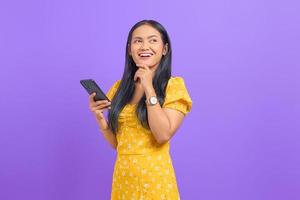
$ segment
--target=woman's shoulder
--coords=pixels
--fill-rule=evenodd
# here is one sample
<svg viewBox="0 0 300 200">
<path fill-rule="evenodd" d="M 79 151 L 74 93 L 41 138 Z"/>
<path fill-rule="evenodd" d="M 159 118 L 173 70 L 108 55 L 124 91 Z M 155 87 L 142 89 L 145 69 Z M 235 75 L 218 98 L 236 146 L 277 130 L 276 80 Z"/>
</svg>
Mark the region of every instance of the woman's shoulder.
<svg viewBox="0 0 300 200">
<path fill-rule="evenodd" d="M 171 76 L 169 80 L 171 82 L 184 82 L 184 78 L 181 76 Z"/>
<path fill-rule="evenodd" d="M 192 101 L 190 97 L 189 93 L 185 85 L 184 80 L 182 77 L 178 76 L 172 76 L 169 80 L 166 91 L 165 101 L 164 102 L 163 107 L 168 108 L 172 108 L 180 111 L 185 114 L 187 114 L 191 109 L 192 105 Z"/>
<path fill-rule="evenodd" d="M 188 94 L 188 90 L 187 90 L 185 82 L 183 77 L 179 76 L 171 76 L 167 84 L 166 90 L 167 96 L 170 95 L 177 95 Z"/>
<path fill-rule="evenodd" d="M 114 96 L 121 82 L 121 80 L 118 80 L 114 82 L 112 86 L 111 86 L 109 90 L 106 94 L 111 101 Z"/>
<path fill-rule="evenodd" d="M 171 76 L 169 80 L 168 81 L 168 87 L 173 87 L 177 85 L 181 86 L 185 86 L 185 82 L 183 77 L 179 76 Z"/>
<path fill-rule="evenodd" d="M 115 87 L 119 87 L 119 86 L 121 82 L 120 78 L 119 80 L 116 80 L 113 85 Z"/>
</svg>

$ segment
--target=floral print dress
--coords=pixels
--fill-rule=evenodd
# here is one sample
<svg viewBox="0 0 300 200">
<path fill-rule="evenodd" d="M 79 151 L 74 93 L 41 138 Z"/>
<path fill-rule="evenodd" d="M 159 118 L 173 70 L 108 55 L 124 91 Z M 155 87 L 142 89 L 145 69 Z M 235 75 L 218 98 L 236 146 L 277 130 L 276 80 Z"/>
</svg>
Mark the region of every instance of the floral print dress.
<svg viewBox="0 0 300 200">
<path fill-rule="evenodd" d="M 178 200 L 180 199 L 174 170 L 169 152 L 170 144 L 168 142 L 161 145 L 157 143 L 150 130 L 143 128 L 136 115 L 136 110 L 137 104 L 127 104 L 120 113 L 118 121 L 119 125 L 119 129 L 116 135 L 117 139 L 117 156 L 115 164 L 112 183 L 111 200 Z M 179 77 L 171 77 L 167 84 L 165 101 L 162 107 L 174 109 L 179 111 L 186 115 L 191 109 L 192 105 L 192 101 L 185 86 L 183 78 Z M 108 92 L 107 95 L 111 101 L 120 84 L 120 80 L 115 82 Z"/>
</svg>

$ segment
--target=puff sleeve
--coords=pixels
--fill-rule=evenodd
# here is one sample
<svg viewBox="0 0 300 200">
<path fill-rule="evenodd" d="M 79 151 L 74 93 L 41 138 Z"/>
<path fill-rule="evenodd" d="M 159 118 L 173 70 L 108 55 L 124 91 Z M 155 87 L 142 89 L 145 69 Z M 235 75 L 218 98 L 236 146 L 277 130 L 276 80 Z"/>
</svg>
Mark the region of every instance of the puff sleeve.
<svg viewBox="0 0 300 200">
<path fill-rule="evenodd" d="M 119 86 L 121 81 L 119 80 L 117 81 L 116 81 L 106 94 L 106 95 L 110 100 L 110 102 L 113 98 Z"/>
<path fill-rule="evenodd" d="M 186 88 L 184 81 L 184 79 L 180 77 L 171 77 L 168 82 L 166 90 L 166 94 L 164 103 L 162 107 L 165 108 L 169 108 L 177 110 L 181 112 L 185 115 L 189 112 L 190 112 L 192 105 L 192 101 Z"/>
</svg>

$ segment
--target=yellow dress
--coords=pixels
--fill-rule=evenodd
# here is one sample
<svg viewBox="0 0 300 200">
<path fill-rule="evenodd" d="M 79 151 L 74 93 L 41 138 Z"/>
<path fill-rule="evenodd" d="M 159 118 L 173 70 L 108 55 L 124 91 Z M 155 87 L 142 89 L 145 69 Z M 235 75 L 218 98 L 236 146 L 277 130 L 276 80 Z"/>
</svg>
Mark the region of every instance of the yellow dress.
<svg viewBox="0 0 300 200">
<path fill-rule="evenodd" d="M 137 104 L 127 104 L 120 113 L 118 121 L 119 125 L 119 129 L 116 135 L 118 144 L 117 147 L 117 156 L 114 169 L 111 196 L 111 200 L 178 200 L 180 199 L 175 175 L 169 151 L 169 142 L 162 145 L 159 145 L 154 138 L 150 130 L 146 129 L 142 126 L 135 113 Z M 192 106 L 192 101 L 185 86 L 184 80 L 180 77 L 171 77 L 169 80 L 167 85 L 165 101 L 162 107 L 174 109 L 186 114 L 189 112 Z M 111 87 L 107 94 L 108 98 L 112 99 L 120 83 L 120 79 Z"/>
</svg>

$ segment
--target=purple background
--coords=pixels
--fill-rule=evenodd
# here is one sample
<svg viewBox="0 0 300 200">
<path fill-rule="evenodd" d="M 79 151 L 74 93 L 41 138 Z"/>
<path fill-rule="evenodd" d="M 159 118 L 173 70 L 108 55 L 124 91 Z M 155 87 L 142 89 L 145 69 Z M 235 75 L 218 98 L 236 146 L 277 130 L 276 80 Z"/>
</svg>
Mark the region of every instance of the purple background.
<svg viewBox="0 0 300 200">
<path fill-rule="evenodd" d="M 116 154 L 98 131 L 96 122 L 88 108 L 88 96 L 79 83 L 80 78 L 94 78 L 106 92 L 114 81 L 121 78 L 124 66 L 125 45 L 128 32 L 132 25 L 141 19 L 155 19 L 162 23 L 169 32 L 173 46 L 173 74 L 184 78 L 194 104 L 183 124 L 171 143 L 171 151 L 182 200 L 300 200 L 300 91 L 300 25 L 299 3 L 290 1 L 253 0 L 157 1 L 36 0 L 10 0 L 0 2 L 0 89 L 1 93 L 0 116 L 0 199 L 7 200 L 25 199 L 36 200 L 109 200 L 114 161 Z"/>
</svg>

